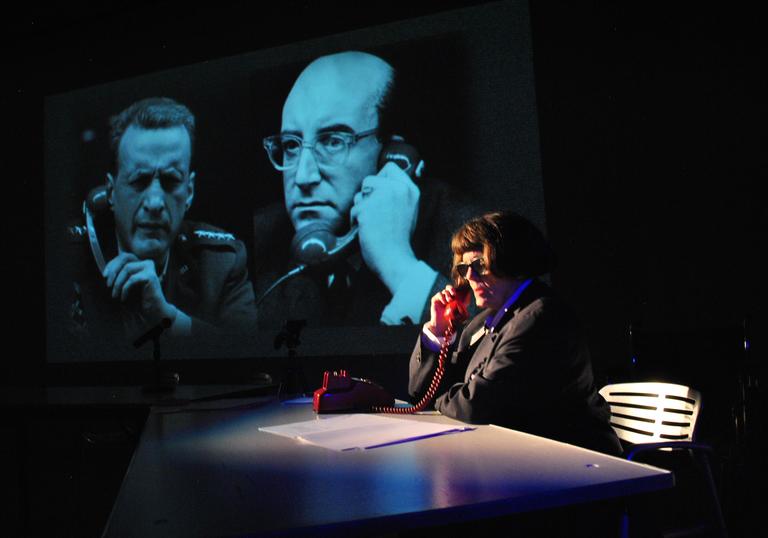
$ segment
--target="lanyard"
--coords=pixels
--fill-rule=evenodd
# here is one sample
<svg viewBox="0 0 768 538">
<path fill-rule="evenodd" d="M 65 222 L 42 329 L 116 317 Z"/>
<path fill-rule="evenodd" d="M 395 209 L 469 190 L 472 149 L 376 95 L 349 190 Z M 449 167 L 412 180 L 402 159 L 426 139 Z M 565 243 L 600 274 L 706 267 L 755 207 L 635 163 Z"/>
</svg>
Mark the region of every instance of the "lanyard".
<svg viewBox="0 0 768 538">
<path fill-rule="evenodd" d="M 533 279 L 531 278 L 523 282 L 516 290 L 511 297 L 507 300 L 503 306 L 491 319 L 490 315 L 484 324 L 490 333 L 494 331 L 496 326 L 516 301 L 523 292 L 531 283 Z"/>
</svg>

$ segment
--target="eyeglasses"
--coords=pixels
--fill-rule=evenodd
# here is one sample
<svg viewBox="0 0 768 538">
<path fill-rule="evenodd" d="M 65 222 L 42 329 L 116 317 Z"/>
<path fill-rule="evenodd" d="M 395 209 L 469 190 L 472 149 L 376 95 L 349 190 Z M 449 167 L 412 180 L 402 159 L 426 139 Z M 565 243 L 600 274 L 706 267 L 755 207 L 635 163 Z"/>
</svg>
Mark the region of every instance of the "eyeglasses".
<svg viewBox="0 0 768 538">
<path fill-rule="evenodd" d="M 339 132 L 332 131 L 320 133 L 312 144 L 307 143 L 300 137 L 289 134 L 282 134 L 270 136 L 263 139 L 263 145 L 273 166 L 280 171 L 291 170 L 297 166 L 303 149 L 311 149 L 318 165 L 333 166 L 345 164 L 350 148 L 360 140 L 376 133 L 376 128 L 359 133 Z"/>
<path fill-rule="evenodd" d="M 488 274 L 489 270 L 484 259 L 482 258 L 477 258 L 468 264 L 464 263 L 460 263 L 456 265 L 456 271 L 460 277 L 465 278 L 468 273 L 469 269 L 471 268 L 474 274 L 478 276 L 483 276 Z"/>
</svg>

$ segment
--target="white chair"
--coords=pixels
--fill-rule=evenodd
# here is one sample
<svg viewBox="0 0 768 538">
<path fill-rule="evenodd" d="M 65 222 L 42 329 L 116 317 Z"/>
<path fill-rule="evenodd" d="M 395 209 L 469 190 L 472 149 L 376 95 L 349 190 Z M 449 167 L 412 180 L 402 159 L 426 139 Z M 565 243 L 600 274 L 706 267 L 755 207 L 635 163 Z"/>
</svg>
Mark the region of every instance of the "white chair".
<svg viewBox="0 0 768 538">
<path fill-rule="evenodd" d="M 603 387 L 599 392 L 611 407 L 611 423 L 619 438 L 628 445 L 626 459 L 633 460 L 639 454 L 654 451 L 687 451 L 697 463 L 708 486 L 712 510 L 709 524 L 672 532 L 666 536 L 686 536 L 714 532 L 720 536 L 727 536 L 726 529 L 709 461 L 712 447 L 696 442 L 696 425 L 702 406 L 701 393 L 689 387 L 670 383 L 651 382 L 613 384 Z M 625 534 L 627 529 L 626 521 L 623 526 Z"/>
</svg>

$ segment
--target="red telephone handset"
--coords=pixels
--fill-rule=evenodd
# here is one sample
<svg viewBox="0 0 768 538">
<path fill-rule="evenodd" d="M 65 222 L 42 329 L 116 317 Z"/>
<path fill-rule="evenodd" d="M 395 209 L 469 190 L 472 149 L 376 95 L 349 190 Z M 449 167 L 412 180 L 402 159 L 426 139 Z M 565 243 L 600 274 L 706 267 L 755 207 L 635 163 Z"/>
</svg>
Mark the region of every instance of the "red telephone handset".
<svg viewBox="0 0 768 538">
<path fill-rule="evenodd" d="M 451 328 L 451 332 L 455 332 L 456 328 L 467 320 L 469 316 L 466 304 L 468 303 L 469 297 L 471 290 L 468 286 L 461 286 L 463 287 L 455 288 L 456 298 L 447 304 L 444 311 L 444 316 Z"/>
<path fill-rule="evenodd" d="M 450 344 L 450 338 L 457 328 L 468 319 L 467 303 L 470 291 L 469 287 L 456 288 L 456 298 L 445 306 L 444 316 L 448 323 L 444 336 L 444 340 L 438 356 L 438 366 L 429 387 L 420 401 L 412 407 L 394 407 L 389 403 L 380 403 L 395 401 L 381 387 L 368 380 L 352 378 L 343 369 L 342 373 L 325 371 L 323 386 L 314 392 L 313 408 L 316 413 L 363 411 L 369 411 L 378 413 L 411 414 L 421 411 L 432 401 L 445 371 L 445 362 Z"/>
</svg>

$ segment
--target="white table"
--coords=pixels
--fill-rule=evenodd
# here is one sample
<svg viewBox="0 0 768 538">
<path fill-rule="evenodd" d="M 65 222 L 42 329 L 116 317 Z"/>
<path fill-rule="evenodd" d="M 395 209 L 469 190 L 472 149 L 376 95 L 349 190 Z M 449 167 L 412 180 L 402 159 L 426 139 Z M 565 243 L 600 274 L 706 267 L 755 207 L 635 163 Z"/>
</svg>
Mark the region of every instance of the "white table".
<svg viewBox="0 0 768 538">
<path fill-rule="evenodd" d="M 314 416 L 311 406 L 279 403 L 255 404 L 255 400 L 231 400 L 211 405 L 199 404 L 179 409 L 153 408 L 105 529 L 105 536 L 155 536 L 310 535 L 369 534 L 506 515 L 622 497 L 671 487 L 674 482 L 670 472 L 520 432 L 492 426 L 361 451 L 338 452 L 259 431 L 258 427 L 309 420 Z M 406 416 L 410 420 L 455 422 L 439 415 Z"/>
</svg>

